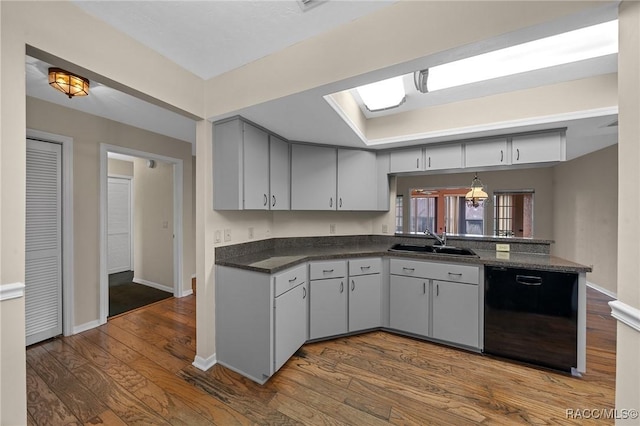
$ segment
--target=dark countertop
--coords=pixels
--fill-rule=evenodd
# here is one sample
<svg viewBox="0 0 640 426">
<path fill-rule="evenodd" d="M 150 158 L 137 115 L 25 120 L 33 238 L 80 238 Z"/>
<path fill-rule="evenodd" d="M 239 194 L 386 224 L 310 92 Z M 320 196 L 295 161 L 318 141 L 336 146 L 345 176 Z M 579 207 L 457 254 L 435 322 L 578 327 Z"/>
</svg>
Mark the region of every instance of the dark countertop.
<svg viewBox="0 0 640 426">
<path fill-rule="evenodd" d="M 482 265 L 494 265 L 510 267 L 533 269 L 540 269 L 565 272 L 590 272 L 592 268 L 547 254 L 515 252 L 499 252 L 474 248 L 479 257 L 470 257 L 428 253 L 388 252 L 391 243 L 379 241 L 365 242 L 361 241 L 353 244 L 321 245 L 271 248 L 247 254 L 216 259 L 216 265 L 234 267 L 263 273 L 272 274 L 308 261 L 315 261 L 337 259 L 347 259 L 359 257 L 391 257 Z"/>
</svg>

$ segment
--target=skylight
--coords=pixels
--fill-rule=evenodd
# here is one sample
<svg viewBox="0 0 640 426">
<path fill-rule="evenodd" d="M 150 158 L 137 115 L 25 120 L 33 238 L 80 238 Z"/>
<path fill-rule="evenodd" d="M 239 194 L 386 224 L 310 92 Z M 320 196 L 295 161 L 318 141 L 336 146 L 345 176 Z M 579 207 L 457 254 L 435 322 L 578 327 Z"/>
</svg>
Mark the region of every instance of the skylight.
<svg viewBox="0 0 640 426">
<path fill-rule="evenodd" d="M 416 88 L 418 92 L 424 93 L 493 79 L 609 55 L 618 52 L 618 20 L 611 21 L 540 39 L 448 63 L 432 67 L 427 70 L 417 71 L 422 73 L 422 78 L 426 77 L 426 87 Z M 407 95 L 403 83 L 403 76 L 399 76 L 358 87 L 355 90 L 366 108 L 371 112 L 383 111 L 398 107 L 404 103 Z M 409 74 L 413 81 L 413 73 Z"/>
<path fill-rule="evenodd" d="M 369 111 L 378 111 L 396 107 L 402 104 L 405 100 L 406 95 L 402 75 L 363 86 L 357 87 L 356 89 L 364 104 Z"/>
<path fill-rule="evenodd" d="M 550 67 L 613 54 L 618 52 L 618 20 L 612 21 L 548 37 L 449 63 L 429 68 L 428 83 L 428 91 L 434 91 L 462 85 Z"/>
</svg>

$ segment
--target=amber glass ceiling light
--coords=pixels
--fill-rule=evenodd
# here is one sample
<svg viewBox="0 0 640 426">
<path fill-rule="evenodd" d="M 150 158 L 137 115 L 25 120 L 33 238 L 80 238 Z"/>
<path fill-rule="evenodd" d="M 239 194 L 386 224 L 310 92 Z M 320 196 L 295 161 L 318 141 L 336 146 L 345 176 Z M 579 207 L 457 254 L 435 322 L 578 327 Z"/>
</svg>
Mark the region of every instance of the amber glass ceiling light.
<svg viewBox="0 0 640 426">
<path fill-rule="evenodd" d="M 81 77 L 59 68 L 49 68 L 49 84 L 54 88 L 66 94 L 70 99 L 75 96 L 87 96 L 89 93 L 89 88 L 90 84 L 88 79 Z"/>
<path fill-rule="evenodd" d="M 478 177 L 476 173 L 472 181 L 471 188 L 467 194 L 465 195 L 465 199 L 468 206 L 473 207 L 477 207 L 483 204 L 488 197 L 488 194 L 484 191 L 484 187 L 482 183 Z"/>
</svg>

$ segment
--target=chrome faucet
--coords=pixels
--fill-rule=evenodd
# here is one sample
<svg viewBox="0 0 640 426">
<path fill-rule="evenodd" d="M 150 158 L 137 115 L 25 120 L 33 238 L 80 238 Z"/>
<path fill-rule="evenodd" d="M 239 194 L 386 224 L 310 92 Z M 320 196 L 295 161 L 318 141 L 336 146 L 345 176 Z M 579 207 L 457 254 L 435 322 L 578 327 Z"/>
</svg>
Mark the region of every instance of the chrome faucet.
<svg viewBox="0 0 640 426">
<path fill-rule="evenodd" d="M 446 246 L 446 227 L 442 234 L 441 238 L 439 235 L 427 228 L 426 228 L 424 232 L 427 235 L 429 235 L 436 239 L 441 246 Z"/>
</svg>

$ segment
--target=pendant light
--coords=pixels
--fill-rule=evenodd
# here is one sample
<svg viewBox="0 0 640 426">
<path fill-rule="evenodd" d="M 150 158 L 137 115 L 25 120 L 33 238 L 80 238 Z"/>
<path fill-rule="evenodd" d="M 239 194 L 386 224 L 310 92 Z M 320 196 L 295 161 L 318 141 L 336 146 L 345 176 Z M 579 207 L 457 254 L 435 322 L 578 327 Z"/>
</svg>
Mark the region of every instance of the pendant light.
<svg viewBox="0 0 640 426">
<path fill-rule="evenodd" d="M 469 191 L 465 197 L 466 202 L 469 207 L 477 207 L 483 205 L 488 197 L 488 195 L 485 191 L 482 183 L 478 177 L 477 172 L 472 181 L 471 187 Z"/>
<path fill-rule="evenodd" d="M 49 78 L 49 85 L 55 89 L 58 90 L 67 95 L 70 99 L 75 96 L 87 96 L 89 93 L 89 88 L 90 84 L 88 79 L 74 74 L 59 68 L 49 68 L 48 72 Z"/>
</svg>

